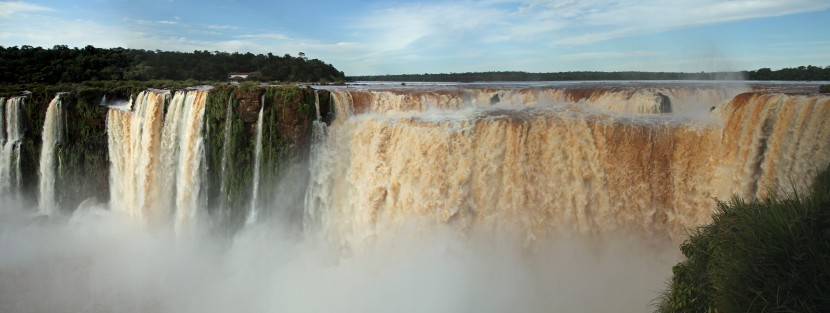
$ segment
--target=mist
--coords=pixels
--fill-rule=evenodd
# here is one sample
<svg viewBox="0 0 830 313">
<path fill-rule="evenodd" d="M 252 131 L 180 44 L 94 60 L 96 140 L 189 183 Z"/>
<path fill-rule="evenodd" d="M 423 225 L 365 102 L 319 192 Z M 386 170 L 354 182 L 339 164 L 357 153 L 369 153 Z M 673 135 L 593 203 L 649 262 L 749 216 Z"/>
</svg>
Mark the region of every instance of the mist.
<svg viewBox="0 0 830 313">
<path fill-rule="evenodd" d="M 230 238 L 205 231 L 183 238 L 164 228 L 152 229 L 141 227 L 125 214 L 88 201 L 69 216 L 54 218 L 34 215 L 31 210 L 6 201 L 0 218 L 0 312 L 279 312 L 290 311 L 319 312 L 641 312 L 650 310 L 649 303 L 663 287 L 677 258 L 677 251 L 670 243 L 627 236 L 608 236 L 603 239 L 563 234 L 541 240 L 532 245 L 523 244 L 515 234 L 463 234 L 446 226 L 433 225 L 427 232 L 416 222 L 396 226 L 399 231 L 392 237 L 379 238 L 359 251 L 342 251 L 318 236 L 298 233 L 278 220 L 266 221 L 244 229 Z"/>
</svg>

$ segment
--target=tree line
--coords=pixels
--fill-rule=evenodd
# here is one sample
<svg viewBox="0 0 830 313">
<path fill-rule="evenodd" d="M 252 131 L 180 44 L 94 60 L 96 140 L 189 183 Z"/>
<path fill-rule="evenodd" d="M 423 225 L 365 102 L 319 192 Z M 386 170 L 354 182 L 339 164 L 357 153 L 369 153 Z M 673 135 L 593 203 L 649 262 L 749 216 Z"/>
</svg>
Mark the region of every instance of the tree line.
<svg viewBox="0 0 830 313">
<path fill-rule="evenodd" d="M 272 54 L 232 53 L 213 51 L 182 52 L 117 48 L 99 48 L 89 45 L 83 48 L 70 48 L 64 44 L 48 48 L 25 46 L 0 47 L 0 83 L 77 83 L 87 81 L 117 81 L 182 80 L 223 81 L 228 80 L 228 74 L 234 72 L 249 73 L 248 80 L 294 82 L 328 82 L 341 81 L 345 79 L 344 73 L 333 66 L 317 59 L 308 59 L 302 52 L 297 56 L 288 55 L 276 56 Z"/>
<path fill-rule="evenodd" d="M 823 68 L 811 65 L 775 70 L 767 68 L 751 71 L 725 72 L 703 72 L 695 73 L 673 72 L 645 72 L 633 71 L 615 72 L 581 71 L 542 73 L 534 73 L 518 71 L 502 71 L 480 72 L 424 74 L 378 75 L 356 76 L 347 77 L 352 81 L 393 81 L 416 82 L 464 82 L 487 81 L 586 81 L 609 80 L 759 80 L 788 80 L 811 81 L 830 81 L 830 65 Z"/>
</svg>

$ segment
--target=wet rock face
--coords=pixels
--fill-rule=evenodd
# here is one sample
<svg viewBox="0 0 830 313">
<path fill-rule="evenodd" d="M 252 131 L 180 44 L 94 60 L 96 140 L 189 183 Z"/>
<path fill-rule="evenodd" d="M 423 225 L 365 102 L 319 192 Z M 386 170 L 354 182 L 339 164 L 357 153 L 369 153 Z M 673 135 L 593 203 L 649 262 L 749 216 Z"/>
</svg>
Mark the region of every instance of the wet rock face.
<svg viewBox="0 0 830 313">
<path fill-rule="evenodd" d="M 668 96 L 659 92 L 657 93 L 656 94 L 656 99 L 660 113 L 672 113 L 672 107 L 670 98 Z"/>
<path fill-rule="evenodd" d="M 496 104 L 500 102 L 500 98 L 498 94 L 494 94 L 490 99 L 490 103 L 491 105 Z"/>
<path fill-rule="evenodd" d="M 277 124 L 281 139 L 288 144 L 289 148 L 295 148 L 305 144 L 308 138 L 309 133 L 305 130 L 309 129 L 310 118 L 300 111 L 300 104 L 303 100 L 304 96 L 301 92 L 291 99 L 292 105 L 284 105 Z"/>
<path fill-rule="evenodd" d="M 259 90 L 251 91 L 244 91 L 237 89 L 234 93 L 234 95 L 239 102 L 238 110 L 240 118 L 244 123 L 249 124 L 256 123 L 261 105 L 261 93 Z"/>
</svg>

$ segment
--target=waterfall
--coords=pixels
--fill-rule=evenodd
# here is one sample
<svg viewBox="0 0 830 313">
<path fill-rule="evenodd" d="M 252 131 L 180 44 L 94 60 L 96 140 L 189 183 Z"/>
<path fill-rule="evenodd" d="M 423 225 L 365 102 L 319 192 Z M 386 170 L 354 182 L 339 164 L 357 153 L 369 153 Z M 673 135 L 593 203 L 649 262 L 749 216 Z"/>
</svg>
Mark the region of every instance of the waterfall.
<svg viewBox="0 0 830 313">
<path fill-rule="evenodd" d="M 474 104 L 476 97 L 463 94 L 468 91 L 424 94 L 420 91 L 333 90 L 337 119 L 327 128 L 317 124 L 313 127 L 309 186 L 306 196 L 305 228 L 317 228 L 343 245 L 356 245 L 394 230 L 396 224 L 417 219 L 450 224 L 462 229 L 481 227 L 523 232 L 528 242 L 563 230 L 596 235 L 618 230 L 671 237 L 676 242 L 685 238 L 687 229 L 707 222 L 717 199 L 728 199 L 732 194 L 761 199 L 771 187 L 788 185 L 788 178 L 804 177 L 830 163 L 830 119 L 830 97 L 747 93 L 729 99 L 729 92 L 712 91 L 711 102 L 689 100 L 682 90 L 659 90 L 673 101 L 671 110 L 644 109 L 644 103 L 661 109 L 666 101 L 649 92 L 631 93 L 631 99 L 619 95 L 627 90 L 600 89 L 585 92 L 588 98 L 577 97 L 576 93 L 553 100 L 539 100 L 538 95 L 564 93 L 556 90 L 529 90 L 524 98 L 509 93 L 514 91 L 486 91 L 487 104 Z M 501 92 L 500 103 L 490 104 L 488 96 Z M 702 122 L 684 117 L 694 113 L 708 120 Z M 609 99 L 629 99 L 612 107 Z M 803 189 L 808 180 L 795 187 Z M 510 103 L 519 98 L 526 102 Z"/>
<path fill-rule="evenodd" d="M 229 148 L 231 139 L 233 118 L 232 117 L 233 112 L 232 107 L 232 103 L 233 97 L 229 95 L 225 119 L 222 152 L 222 157 L 220 167 L 221 167 L 220 196 L 220 216 L 223 220 L 229 218 L 230 211 L 227 205 L 229 194 L 228 196 L 227 187 L 228 173 L 227 169 L 229 158 L 231 152 Z"/>
<path fill-rule="evenodd" d="M 21 143 L 23 139 L 22 108 L 24 104 L 24 97 L 12 97 L 3 101 L 4 124 L 5 128 L 4 130 L 2 150 L 0 150 L 0 197 L 7 198 L 15 198 L 19 196 L 21 179 L 21 164 L 20 160 L 21 152 Z"/>
<path fill-rule="evenodd" d="M 259 214 L 258 202 L 259 192 L 260 178 L 262 146 L 262 138 L 263 136 L 262 131 L 265 125 L 263 123 L 263 115 L 265 104 L 265 97 L 263 94 L 261 102 L 261 107 L 258 118 L 257 123 L 256 144 L 255 148 L 254 169 L 253 174 L 251 203 L 249 213 L 246 220 L 246 224 L 249 225 L 256 222 Z"/>
<path fill-rule="evenodd" d="M 139 93 L 135 98 L 131 99 L 127 107 L 111 107 L 108 113 L 107 122 L 108 145 L 110 164 L 110 205 L 113 210 L 119 210 L 144 223 L 159 223 L 167 219 L 169 207 L 161 208 L 155 205 L 158 198 L 159 172 L 158 158 L 164 105 L 170 98 L 170 92 L 151 90 Z M 164 172 L 170 172 L 169 168 Z"/>
<path fill-rule="evenodd" d="M 55 189 L 56 177 L 59 172 L 59 168 L 56 164 L 57 155 L 55 150 L 62 140 L 63 128 L 63 112 L 61 97 L 62 94 L 58 93 L 51 101 L 47 109 L 44 121 L 42 135 L 42 145 L 39 165 L 40 176 L 39 185 L 39 210 L 41 214 L 51 215 L 56 213 L 57 207 Z"/>
<path fill-rule="evenodd" d="M 303 228 L 307 234 L 312 235 L 318 232 L 323 223 L 322 219 L 324 216 L 323 212 L 330 206 L 329 194 L 334 178 L 330 169 L 338 162 L 342 160 L 332 153 L 338 150 L 326 148 L 327 144 L 337 145 L 343 143 L 335 142 L 328 143 L 329 133 L 329 126 L 320 118 L 318 113 L 318 118 L 312 122 L 309 159 L 309 184 L 307 188 L 304 200 Z M 315 89 L 315 104 L 319 111 L 319 97 Z M 334 97 L 331 95 L 329 99 L 330 103 Z"/>
<path fill-rule="evenodd" d="M 203 133 L 204 125 L 203 121 L 207 91 L 201 90 L 189 90 L 177 91 L 172 97 L 169 91 L 149 90 L 140 93 L 130 104 L 130 112 L 113 106 L 108 113 L 107 124 L 111 165 L 110 174 L 111 208 L 123 211 L 143 223 L 151 225 L 168 224 L 172 220 L 175 231 L 179 234 L 188 232 L 197 221 L 204 205 L 205 151 Z M 167 105 L 167 113 L 162 112 Z"/>
<path fill-rule="evenodd" d="M 6 140 L 6 121 L 5 114 L 6 98 L 2 97 L 0 97 L 0 147 L 4 147 Z"/>
<path fill-rule="evenodd" d="M 319 121 L 322 119 L 320 111 L 320 104 L 319 93 L 317 89 L 314 89 L 315 105 L 316 119 L 314 120 Z"/>
</svg>

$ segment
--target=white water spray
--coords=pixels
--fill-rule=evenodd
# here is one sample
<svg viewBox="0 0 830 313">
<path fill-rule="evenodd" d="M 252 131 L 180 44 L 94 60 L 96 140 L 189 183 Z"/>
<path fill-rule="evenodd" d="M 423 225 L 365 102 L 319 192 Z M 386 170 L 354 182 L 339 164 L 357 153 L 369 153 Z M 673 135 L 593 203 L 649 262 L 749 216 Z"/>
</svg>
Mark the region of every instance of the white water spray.
<svg viewBox="0 0 830 313">
<path fill-rule="evenodd" d="M 246 226 L 256 222 L 259 214 L 258 202 L 261 166 L 262 142 L 262 131 L 264 127 L 263 122 L 263 116 L 265 104 L 265 97 L 263 94 L 261 102 L 261 107 L 257 122 L 257 128 L 255 152 L 252 193 L 250 210 L 246 220 Z"/>
<path fill-rule="evenodd" d="M 6 98 L 0 97 L 0 147 L 3 147 L 5 143 L 6 139 L 5 115 L 5 106 Z"/>
<path fill-rule="evenodd" d="M 42 145 L 39 166 L 40 177 L 39 184 L 39 210 L 41 214 L 50 215 L 56 213 L 57 208 L 55 188 L 56 181 L 56 177 L 59 172 L 59 162 L 57 162 L 56 148 L 62 139 L 63 129 L 63 110 L 60 92 L 49 104 L 47 109 L 43 127 L 42 138 Z"/>
<path fill-rule="evenodd" d="M 24 97 L 14 97 L 5 100 L 4 107 L 4 122 L 5 130 L 3 141 L 2 150 L 0 150 L 0 197 L 5 198 L 17 198 L 19 195 L 21 178 L 20 147 L 23 137 L 23 126 L 21 120 L 22 108 L 24 104 Z"/>
<path fill-rule="evenodd" d="M 232 109 L 232 97 L 229 96 L 224 127 L 224 138 L 221 163 L 220 200 L 220 218 L 223 220 L 227 219 L 230 213 L 227 202 L 228 202 L 227 186 L 228 174 L 227 169 L 229 156 L 231 152 L 229 148 L 230 144 L 233 118 L 232 117 L 233 112 Z"/>
<path fill-rule="evenodd" d="M 320 105 L 319 93 L 317 89 L 314 89 L 315 104 L 316 116 L 316 121 L 320 121 L 321 120 Z"/>
<path fill-rule="evenodd" d="M 173 218 L 175 231 L 180 234 L 189 231 L 198 218 L 205 199 L 203 187 L 205 160 L 205 152 L 203 134 L 203 120 L 207 91 L 177 91 L 173 98 L 168 91 L 151 90 L 141 92 L 132 104 L 133 111 L 110 109 L 107 122 L 111 165 L 111 207 L 125 212 L 146 224 L 167 224 Z M 163 107 L 170 102 L 166 115 L 162 121 Z"/>
</svg>

